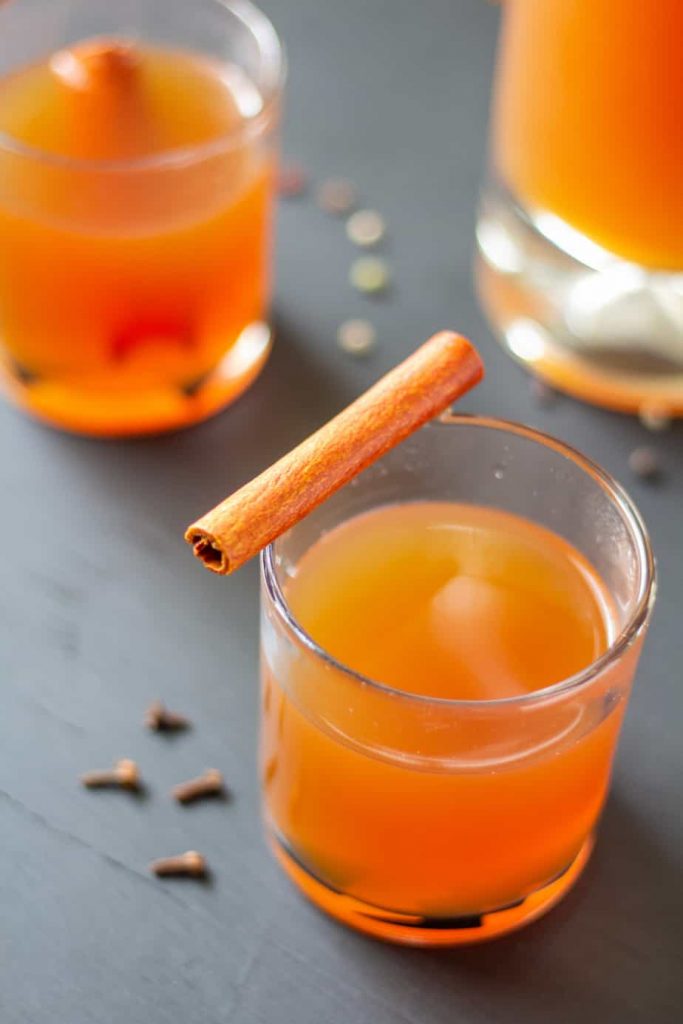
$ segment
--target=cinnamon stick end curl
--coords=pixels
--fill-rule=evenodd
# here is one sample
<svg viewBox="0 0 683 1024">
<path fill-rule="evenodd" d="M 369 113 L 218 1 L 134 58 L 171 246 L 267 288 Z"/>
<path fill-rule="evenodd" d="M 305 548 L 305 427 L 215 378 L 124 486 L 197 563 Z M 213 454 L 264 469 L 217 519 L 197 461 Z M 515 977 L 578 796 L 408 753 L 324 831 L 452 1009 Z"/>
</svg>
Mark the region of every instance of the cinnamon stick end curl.
<svg viewBox="0 0 683 1024">
<path fill-rule="evenodd" d="M 192 546 L 195 556 L 202 561 L 206 568 L 219 575 L 227 575 L 231 570 L 228 556 L 222 549 L 217 539 L 205 530 L 191 525 L 184 534 L 185 540 Z"/>
</svg>

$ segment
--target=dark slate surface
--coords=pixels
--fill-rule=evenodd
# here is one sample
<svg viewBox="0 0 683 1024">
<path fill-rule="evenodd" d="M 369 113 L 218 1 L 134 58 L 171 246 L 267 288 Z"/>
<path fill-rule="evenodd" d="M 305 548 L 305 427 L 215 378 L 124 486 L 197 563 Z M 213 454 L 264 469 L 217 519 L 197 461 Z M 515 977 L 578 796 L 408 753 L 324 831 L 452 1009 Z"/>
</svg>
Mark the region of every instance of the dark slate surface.
<svg viewBox="0 0 683 1024">
<path fill-rule="evenodd" d="M 525 376 L 498 350 L 474 302 L 470 280 L 473 216 L 484 151 L 486 106 L 498 12 L 481 0 L 344 0 L 270 0 L 266 5 L 287 41 L 291 65 L 285 151 L 302 159 L 315 175 L 348 174 L 389 220 L 396 285 L 391 301 L 371 304 L 351 293 L 345 281 L 351 252 L 342 230 L 307 201 L 291 202 L 280 210 L 275 354 L 257 386 L 230 411 L 196 430 L 152 441 L 103 444 L 50 432 L 0 405 L 1 524 L 0 655 L 0 1020 L 6 1024 L 499 1024 L 574 1024 L 590 1018 L 606 1024 L 669 1024 L 681 1007 L 681 707 L 681 613 L 683 609 L 683 428 L 657 439 L 669 477 L 658 489 L 628 479 L 628 451 L 647 437 L 638 423 L 566 400 L 545 411 L 532 404 Z M 659 602 L 617 761 L 614 787 L 594 859 L 574 892 L 549 917 L 507 940 L 463 952 L 419 952 L 385 947 L 345 931 L 305 904 L 280 875 L 261 842 L 255 765 L 257 617 L 257 571 L 253 564 L 230 581 L 215 579 L 194 563 L 181 539 L 182 526 L 337 410 L 436 328 L 452 324 L 477 339 L 488 362 L 489 380 L 463 407 L 525 420 L 574 443 L 628 483 L 650 525 L 661 571 Z M 151 788 L 147 799 L 80 790 L 78 773 L 125 755 L 138 759 Z M 212 764 L 223 768 L 235 791 L 232 803 L 181 809 L 166 799 L 169 785 Z M 213 885 L 161 884 L 146 875 L 150 857 L 194 847 L 203 849 L 216 869 Z M 333 343 L 338 321 L 371 310 L 382 345 L 368 362 L 352 362 Z M 139 725 L 145 704 L 158 695 L 194 716 L 196 729 L 175 739 L 149 735 Z"/>
</svg>

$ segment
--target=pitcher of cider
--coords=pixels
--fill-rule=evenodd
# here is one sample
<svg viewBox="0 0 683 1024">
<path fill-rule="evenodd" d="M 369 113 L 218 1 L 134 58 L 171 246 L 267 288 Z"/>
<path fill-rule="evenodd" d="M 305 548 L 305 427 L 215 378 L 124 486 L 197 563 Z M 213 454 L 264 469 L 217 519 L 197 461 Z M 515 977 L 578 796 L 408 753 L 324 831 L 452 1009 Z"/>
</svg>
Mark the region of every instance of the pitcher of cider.
<svg viewBox="0 0 683 1024">
<path fill-rule="evenodd" d="M 492 113 L 490 175 L 483 192 L 479 222 L 477 280 L 483 306 L 509 353 L 559 388 L 596 403 L 627 412 L 656 412 L 666 416 L 683 414 L 683 46 L 683 5 L 677 0 L 504 0 Z"/>
</svg>

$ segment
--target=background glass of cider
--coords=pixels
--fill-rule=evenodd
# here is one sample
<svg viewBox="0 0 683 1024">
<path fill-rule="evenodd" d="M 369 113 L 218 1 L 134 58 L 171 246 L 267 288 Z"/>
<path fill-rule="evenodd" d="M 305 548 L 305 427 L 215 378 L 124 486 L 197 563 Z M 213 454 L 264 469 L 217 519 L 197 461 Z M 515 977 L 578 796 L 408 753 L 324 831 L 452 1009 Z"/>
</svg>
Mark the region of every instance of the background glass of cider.
<svg viewBox="0 0 683 1024">
<path fill-rule="evenodd" d="M 448 414 L 399 446 L 267 549 L 262 557 L 262 778 L 267 835 L 285 871 L 314 902 L 340 920 L 376 937 L 417 946 L 453 945 L 487 940 L 524 925 L 550 908 L 574 884 L 587 860 L 609 784 L 611 765 L 654 597 L 654 562 L 642 520 L 626 495 L 601 469 L 563 444 L 525 427 L 489 419 Z M 455 562 L 448 562 L 450 530 Z M 580 647 L 578 672 L 570 667 Z M 381 664 L 374 675 L 361 669 Z"/>
<path fill-rule="evenodd" d="M 111 436 L 157 432 L 196 423 L 229 403 L 251 383 L 268 357 L 271 339 L 268 325 L 269 273 L 278 112 L 284 73 L 282 50 L 269 20 L 245 0 L 11 0 L 0 7 L 0 374 L 5 392 L 28 411 L 57 426 L 87 434 Z"/>
<path fill-rule="evenodd" d="M 677 0 L 504 0 L 492 109 L 490 176 L 484 190 L 478 229 L 479 253 L 477 277 L 483 305 L 509 352 L 535 372 L 578 397 L 622 411 L 683 416 L 683 5 Z"/>
</svg>

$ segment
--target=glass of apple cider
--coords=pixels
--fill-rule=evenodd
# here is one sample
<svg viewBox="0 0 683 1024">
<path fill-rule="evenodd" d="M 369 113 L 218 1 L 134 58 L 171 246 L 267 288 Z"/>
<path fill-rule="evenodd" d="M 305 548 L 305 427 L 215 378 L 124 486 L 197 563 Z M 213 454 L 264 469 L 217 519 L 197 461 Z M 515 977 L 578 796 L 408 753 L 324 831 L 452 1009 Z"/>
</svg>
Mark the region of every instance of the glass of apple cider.
<svg viewBox="0 0 683 1024">
<path fill-rule="evenodd" d="M 537 373 L 576 396 L 623 411 L 663 417 L 683 415 L 683 6 L 678 0 L 505 0 L 501 7 L 502 27 L 494 87 L 491 129 L 491 172 L 483 194 L 478 230 L 478 286 L 484 306 L 508 351 Z"/>
<path fill-rule="evenodd" d="M 254 380 L 268 356 L 271 339 L 268 316 L 272 208 L 278 113 L 284 70 L 282 50 L 269 20 L 245 0 L 20 0 L 0 6 L 0 378 L 5 392 L 28 411 L 57 426 L 89 434 L 110 436 L 156 432 L 196 423 L 229 403 Z"/>
<path fill-rule="evenodd" d="M 558 901 L 578 878 L 589 856 L 609 784 L 613 757 L 654 598 L 654 562 L 644 525 L 629 498 L 604 471 L 564 444 L 522 426 L 496 420 L 448 414 L 404 442 L 268 548 L 262 556 L 262 780 L 267 835 L 284 870 L 315 903 L 345 923 L 377 937 L 413 945 L 450 945 L 491 939 L 532 921 Z"/>
</svg>

